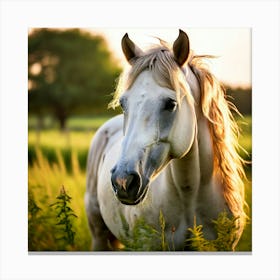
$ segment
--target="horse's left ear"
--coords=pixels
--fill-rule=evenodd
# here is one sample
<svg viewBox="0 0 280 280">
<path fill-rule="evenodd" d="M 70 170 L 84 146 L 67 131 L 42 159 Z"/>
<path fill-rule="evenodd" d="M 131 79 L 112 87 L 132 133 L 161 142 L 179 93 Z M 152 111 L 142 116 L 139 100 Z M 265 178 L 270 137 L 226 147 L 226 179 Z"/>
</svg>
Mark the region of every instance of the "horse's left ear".
<svg viewBox="0 0 280 280">
<path fill-rule="evenodd" d="M 175 60 L 180 67 L 187 61 L 189 54 L 189 49 L 190 51 L 189 44 L 189 39 L 186 33 L 180 29 L 178 38 L 176 39 L 173 45 L 173 52 Z"/>
<path fill-rule="evenodd" d="M 133 60 L 140 56 L 143 52 L 129 37 L 127 33 L 123 36 L 121 43 L 122 49 L 125 56 L 127 60 L 131 65 L 133 61 Z"/>
</svg>

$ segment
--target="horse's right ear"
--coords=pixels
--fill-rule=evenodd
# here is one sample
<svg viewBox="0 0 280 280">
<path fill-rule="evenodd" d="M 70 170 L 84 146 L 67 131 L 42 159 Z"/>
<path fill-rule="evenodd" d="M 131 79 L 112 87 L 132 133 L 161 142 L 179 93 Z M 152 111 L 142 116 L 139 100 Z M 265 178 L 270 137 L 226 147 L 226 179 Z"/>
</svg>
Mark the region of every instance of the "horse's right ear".
<svg viewBox="0 0 280 280">
<path fill-rule="evenodd" d="M 122 50 L 127 60 L 131 65 L 133 61 L 133 60 L 142 55 L 143 53 L 143 52 L 139 47 L 135 45 L 133 41 L 131 41 L 127 33 L 123 36 L 121 43 L 122 49 Z"/>
</svg>

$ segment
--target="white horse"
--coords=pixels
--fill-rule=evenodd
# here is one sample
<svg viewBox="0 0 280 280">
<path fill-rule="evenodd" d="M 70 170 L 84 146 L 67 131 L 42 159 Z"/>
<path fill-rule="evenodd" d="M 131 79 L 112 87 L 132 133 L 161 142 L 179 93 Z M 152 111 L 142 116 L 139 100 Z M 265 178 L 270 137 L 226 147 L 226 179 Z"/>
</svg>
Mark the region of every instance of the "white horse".
<svg viewBox="0 0 280 280">
<path fill-rule="evenodd" d="M 243 230 L 246 219 L 244 193 L 242 160 L 237 153 L 236 125 L 229 109 L 229 105 L 225 99 L 223 89 L 217 80 L 201 63 L 203 57 L 192 55 L 187 34 L 181 30 L 172 48 L 168 48 L 166 43 L 161 40 L 161 45 L 144 52 L 131 41 L 126 33 L 122 40 L 122 48 L 125 56 L 131 66 L 129 71 L 121 76 L 111 107 L 122 106 L 123 115 L 116 116 L 103 125 L 96 133 L 92 142 L 88 157 L 87 174 L 87 186 L 85 201 L 88 220 L 92 234 L 93 250 L 111 250 L 115 240 L 124 236 L 123 217 L 131 230 L 137 220 L 141 217 L 150 225 L 160 231 L 159 216 L 161 210 L 165 221 L 165 231 L 166 241 L 174 246 L 175 250 L 184 250 L 189 227 L 193 226 L 195 216 L 198 224 L 202 224 L 205 236 L 209 239 L 216 238 L 212 220 L 217 218 L 220 212 L 225 210 L 238 219 L 236 240 L 233 247 L 237 244 Z"/>
</svg>

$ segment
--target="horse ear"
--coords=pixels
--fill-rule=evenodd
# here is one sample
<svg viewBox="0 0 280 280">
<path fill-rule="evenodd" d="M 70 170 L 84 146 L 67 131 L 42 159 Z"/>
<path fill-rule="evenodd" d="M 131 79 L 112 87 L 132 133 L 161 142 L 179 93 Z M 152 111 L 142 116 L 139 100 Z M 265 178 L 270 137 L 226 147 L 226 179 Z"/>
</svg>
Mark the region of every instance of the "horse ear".
<svg viewBox="0 0 280 280">
<path fill-rule="evenodd" d="M 173 45 L 173 52 L 175 60 L 180 67 L 185 63 L 188 58 L 189 54 L 189 49 L 190 51 L 189 44 L 189 39 L 186 33 L 180 29 L 178 38 L 176 39 Z"/>
<path fill-rule="evenodd" d="M 131 64 L 133 60 L 134 59 L 140 56 L 143 52 L 139 47 L 135 45 L 133 41 L 131 41 L 127 33 L 123 36 L 121 43 L 122 49 L 122 50 L 128 62 Z"/>
</svg>

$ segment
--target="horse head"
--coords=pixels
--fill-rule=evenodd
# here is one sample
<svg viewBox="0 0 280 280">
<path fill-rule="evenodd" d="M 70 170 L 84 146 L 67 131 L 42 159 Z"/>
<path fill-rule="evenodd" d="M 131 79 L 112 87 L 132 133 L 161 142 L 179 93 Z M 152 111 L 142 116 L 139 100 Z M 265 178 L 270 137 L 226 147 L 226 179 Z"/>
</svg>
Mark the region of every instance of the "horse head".
<svg viewBox="0 0 280 280">
<path fill-rule="evenodd" d="M 123 52 L 131 67 L 126 77 L 123 77 L 122 91 L 118 97 L 118 101 L 123 110 L 124 118 L 123 130 L 124 134 L 121 151 L 118 161 L 111 171 L 111 180 L 113 189 L 117 197 L 123 204 L 134 205 L 142 201 L 145 197 L 150 183 L 173 158 L 180 158 L 187 154 L 191 147 L 195 137 L 196 129 L 196 118 L 193 97 L 184 72 L 183 65 L 187 62 L 189 55 L 189 40 L 187 34 L 180 30 L 179 36 L 175 41 L 171 50 L 164 45 L 144 52 L 130 40 L 127 34 L 122 38 L 122 46 Z"/>
</svg>

